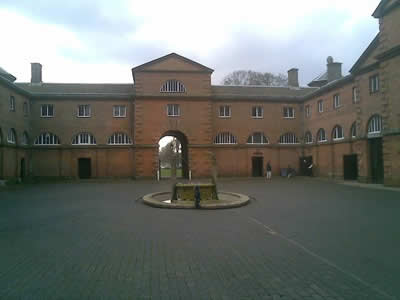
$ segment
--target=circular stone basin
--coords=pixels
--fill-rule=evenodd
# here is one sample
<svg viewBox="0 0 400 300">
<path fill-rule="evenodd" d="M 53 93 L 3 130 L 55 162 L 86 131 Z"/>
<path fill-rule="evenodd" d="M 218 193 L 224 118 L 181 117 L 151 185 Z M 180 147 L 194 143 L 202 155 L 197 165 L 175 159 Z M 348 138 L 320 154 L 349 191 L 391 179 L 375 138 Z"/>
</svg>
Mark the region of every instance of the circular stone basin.
<svg viewBox="0 0 400 300">
<path fill-rule="evenodd" d="M 214 209 L 233 208 L 243 206 L 249 203 L 250 200 L 248 196 L 242 194 L 227 192 L 218 192 L 218 196 L 219 200 L 204 200 L 200 201 L 200 208 L 205 209 Z M 191 209 L 195 208 L 195 201 L 183 201 L 179 200 L 175 201 L 171 201 L 171 192 L 155 192 L 157 193 L 148 194 L 143 197 L 143 202 L 148 205 L 153 207 L 164 208 Z"/>
</svg>

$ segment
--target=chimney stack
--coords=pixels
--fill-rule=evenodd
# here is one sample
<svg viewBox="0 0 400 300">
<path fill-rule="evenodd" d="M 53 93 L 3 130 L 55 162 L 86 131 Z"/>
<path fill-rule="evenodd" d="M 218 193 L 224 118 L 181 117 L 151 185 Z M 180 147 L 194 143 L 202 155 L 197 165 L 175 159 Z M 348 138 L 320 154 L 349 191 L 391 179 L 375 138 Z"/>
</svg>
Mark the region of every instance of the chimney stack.
<svg viewBox="0 0 400 300">
<path fill-rule="evenodd" d="M 31 84 L 34 85 L 41 85 L 42 83 L 42 65 L 39 63 L 31 63 Z"/>
<path fill-rule="evenodd" d="M 342 63 L 336 62 L 335 63 L 333 59 L 330 55 L 327 59 L 327 79 L 328 83 L 339 79 L 342 78 Z"/>
<path fill-rule="evenodd" d="M 290 87 L 294 87 L 298 88 L 299 87 L 298 74 L 298 70 L 297 68 L 293 68 L 289 70 L 288 71 L 288 86 Z"/>
</svg>

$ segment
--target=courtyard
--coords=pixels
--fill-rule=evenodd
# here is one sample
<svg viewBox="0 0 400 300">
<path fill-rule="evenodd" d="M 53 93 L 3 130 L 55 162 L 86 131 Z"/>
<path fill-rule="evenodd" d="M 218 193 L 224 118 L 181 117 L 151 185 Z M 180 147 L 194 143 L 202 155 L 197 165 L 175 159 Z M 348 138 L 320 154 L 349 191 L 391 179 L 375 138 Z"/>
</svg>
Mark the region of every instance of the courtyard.
<svg viewBox="0 0 400 300">
<path fill-rule="evenodd" d="M 290 180 L 275 178 L 269 182 L 259 179 L 224 179 L 219 182 L 219 190 L 247 194 L 252 198 L 250 204 L 241 208 L 221 210 L 180 210 L 152 208 L 142 204 L 141 197 L 148 193 L 170 190 L 170 181 L 86 181 L 16 186 L 0 190 L 0 299 L 249 299 L 400 299 L 400 192 L 387 189 L 376 189 L 340 184 L 314 179 L 297 177 Z"/>
</svg>

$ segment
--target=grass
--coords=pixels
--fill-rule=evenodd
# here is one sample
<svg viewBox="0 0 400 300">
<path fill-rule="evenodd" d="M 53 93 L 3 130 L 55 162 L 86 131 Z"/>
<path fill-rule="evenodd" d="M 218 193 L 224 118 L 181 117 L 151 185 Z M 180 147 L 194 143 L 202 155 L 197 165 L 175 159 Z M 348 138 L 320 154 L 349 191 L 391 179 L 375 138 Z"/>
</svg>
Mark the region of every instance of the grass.
<svg viewBox="0 0 400 300">
<path fill-rule="evenodd" d="M 171 176 L 171 169 L 168 169 L 164 168 L 162 169 L 161 170 L 161 178 L 170 178 Z M 176 172 L 176 176 L 178 177 L 182 177 L 182 169 L 177 169 Z"/>
</svg>

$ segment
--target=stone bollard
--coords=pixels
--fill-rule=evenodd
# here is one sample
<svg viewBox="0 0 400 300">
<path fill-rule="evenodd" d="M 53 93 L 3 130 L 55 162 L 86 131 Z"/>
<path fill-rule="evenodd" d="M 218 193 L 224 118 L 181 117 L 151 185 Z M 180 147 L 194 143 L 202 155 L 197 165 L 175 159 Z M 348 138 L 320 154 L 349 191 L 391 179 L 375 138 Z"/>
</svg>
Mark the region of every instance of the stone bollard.
<svg viewBox="0 0 400 300">
<path fill-rule="evenodd" d="M 194 191 L 195 204 L 195 208 L 198 209 L 200 208 L 200 203 L 201 197 L 200 190 L 199 186 L 195 186 Z"/>
</svg>

